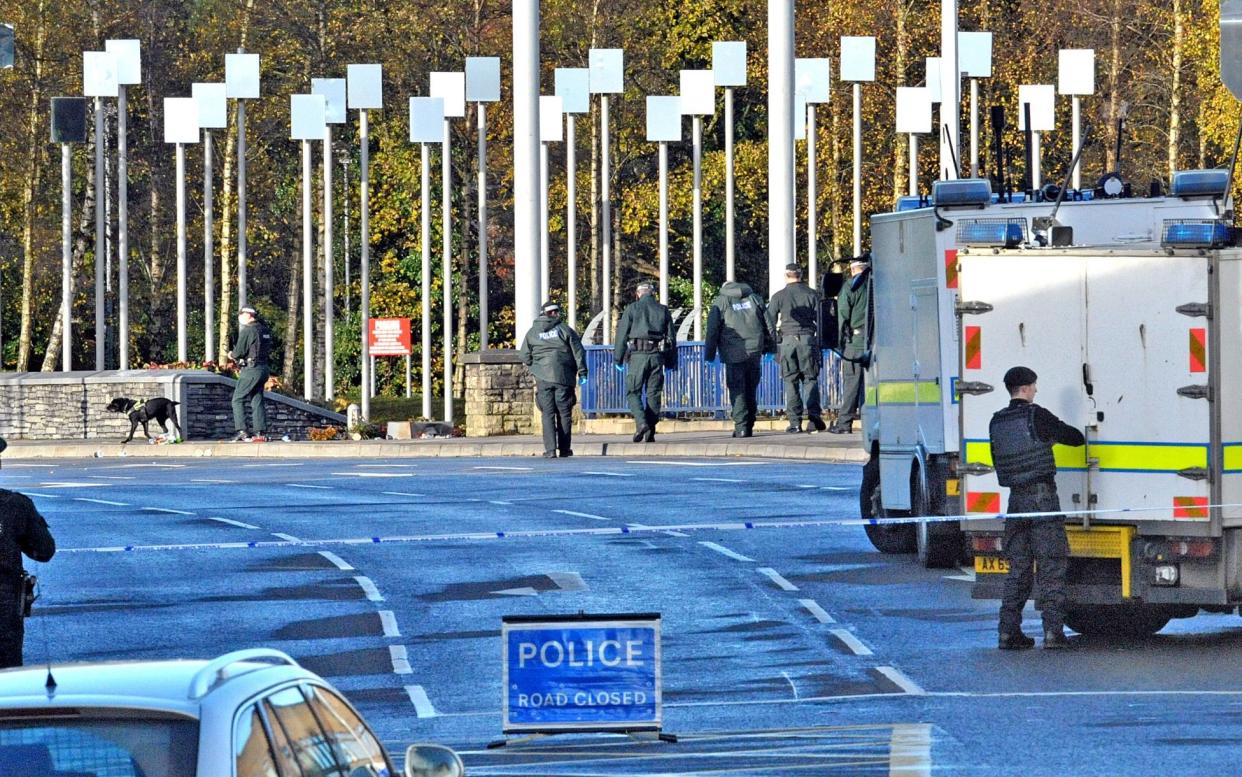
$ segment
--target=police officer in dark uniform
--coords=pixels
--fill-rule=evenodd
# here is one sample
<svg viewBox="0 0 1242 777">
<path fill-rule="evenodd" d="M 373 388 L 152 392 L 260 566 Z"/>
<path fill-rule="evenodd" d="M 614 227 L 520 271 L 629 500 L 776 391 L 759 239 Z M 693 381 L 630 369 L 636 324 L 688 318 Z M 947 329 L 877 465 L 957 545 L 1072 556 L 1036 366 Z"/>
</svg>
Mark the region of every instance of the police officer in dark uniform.
<svg viewBox="0 0 1242 777">
<path fill-rule="evenodd" d="M 248 441 L 257 442 L 265 441 L 266 419 L 263 401 L 263 390 L 270 375 L 269 360 L 272 347 L 272 333 L 253 307 L 243 307 L 239 313 L 238 319 L 240 327 L 238 339 L 229 355 L 241 368 L 232 399 L 232 405 L 236 434 L 232 439 L 236 442 Z M 247 431 L 245 404 L 250 402 L 253 432 Z"/>
<path fill-rule="evenodd" d="M 542 308 L 542 315 L 535 319 L 520 348 L 521 357 L 536 379 L 536 402 L 542 414 L 542 432 L 546 458 L 554 458 L 559 454 L 562 458 L 572 456 L 571 442 L 572 412 L 576 399 L 574 388 L 575 376 L 579 383 L 585 384 L 588 374 L 585 352 L 581 344 L 580 335 L 561 319 L 560 306 L 553 302 L 545 302 Z"/>
<path fill-rule="evenodd" d="M 1022 611 L 1032 591 L 1034 564 L 1038 579 L 1036 607 L 1042 612 L 1045 649 L 1054 649 L 1068 646 L 1063 629 L 1067 566 L 1069 551 L 1063 516 L 1027 518 L 1014 517 L 1023 513 L 1054 512 L 1061 510 L 1055 482 L 1056 467 L 1052 445 L 1084 446 L 1084 434 L 1033 402 L 1037 389 L 1037 374 L 1027 367 L 1017 366 L 1005 373 L 1004 383 L 1011 397 L 1009 406 L 993 415 L 989 429 L 992 457 L 999 484 L 1010 489 L 1003 543 L 1010 569 L 1005 581 L 999 621 L 999 649 L 1008 650 L 1031 648 L 1035 641 L 1021 632 Z"/>
<path fill-rule="evenodd" d="M 627 400 L 636 425 L 633 442 L 653 442 L 661 408 L 664 385 L 665 353 L 667 349 L 675 349 L 675 338 L 671 316 L 667 307 L 655 298 L 653 284 L 643 281 L 636 288 L 637 300 L 625 308 L 619 321 L 614 342 L 614 364 L 618 370 L 626 369 L 621 365 L 629 363 L 625 378 Z"/>
<path fill-rule="evenodd" d="M 23 554 L 38 562 L 47 562 L 54 556 L 56 547 L 45 520 L 38 512 L 29 498 L 17 492 L 0 489 L 0 670 L 23 665 L 24 618 L 28 615 L 27 579 L 22 560 Z M 7 443 L 0 437 L 0 453 L 7 447 Z"/>
<path fill-rule="evenodd" d="M 786 412 L 789 424 L 787 433 L 802 433 L 802 420 L 804 411 L 811 425 L 810 432 L 815 433 L 827 429 L 822 417 L 818 379 L 822 361 L 818 327 L 822 295 L 803 281 L 801 268 L 796 264 L 788 264 L 785 270 L 786 287 L 772 296 L 767 309 L 768 327 L 779 339 L 779 357 L 782 377 L 785 385 Z"/>
<path fill-rule="evenodd" d="M 851 431 L 853 421 L 858 418 L 863 395 L 869 318 L 871 273 L 870 268 L 871 255 L 866 254 L 852 258 L 849 265 L 850 275 L 838 297 L 838 318 L 841 341 L 841 352 L 842 392 L 836 418 L 829 431 L 833 433 L 847 433 Z"/>
<path fill-rule="evenodd" d="M 715 361 L 718 355 L 725 365 L 726 382 L 732 405 L 732 416 L 735 426 L 733 437 L 752 437 L 757 410 L 757 391 L 761 374 L 761 357 L 774 348 L 774 338 L 769 329 L 768 318 L 762 299 L 745 283 L 730 281 L 723 285 L 709 312 L 705 349 L 707 362 Z"/>
</svg>

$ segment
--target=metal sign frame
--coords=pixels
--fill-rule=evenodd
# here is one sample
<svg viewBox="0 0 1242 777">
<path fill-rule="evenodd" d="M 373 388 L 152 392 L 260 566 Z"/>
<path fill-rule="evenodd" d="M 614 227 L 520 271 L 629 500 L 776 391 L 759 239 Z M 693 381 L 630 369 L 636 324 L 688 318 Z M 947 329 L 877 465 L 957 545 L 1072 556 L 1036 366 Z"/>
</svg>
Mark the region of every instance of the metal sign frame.
<svg viewBox="0 0 1242 777">
<path fill-rule="evenodd" d="M 712 64 L 711 68 L 716 86 L 721 87 L 742 87 L 746 86 L 747 70 L 747 45 L 745 41 L 718 41 L 712 43 Z"/>
<path fill-rule="evenodd" d="M 322 94 L 295 94 L 290 96 L 290 139 L 302 141 L 323 141 L 326 124 L 327 100 Z"/>
<path fill-rule="evenodd" d="M 1220 33 L 1220 69 L 1221 81 L 1237 99 L 1242 100 L 1242 0 L 1221 0 L 1219 29 Z"/>
<path fill-rule="evenodd" d="M 1062 95 L 1087 96 L 1095 94 L 1095 49 L 1061 49 L 1058 58 L 1058 77 L 1057 92 Z"/>
<path fill-rule="evenodd" d="M 14 66 L 14 48 L 15 31 L 13 25 L 0 23 L 0 69 L 8 69 Z"/>
<path fill-rule="evenodd" d="M 420 96 L 409 98 L 410 124 L 410 131 L 409 140 L 413 143 L 432 143 L 443 144 L 444 98 Z"/>
<path fill-rule="evenodd" d="M 1018 105 L 1019 131 L 1026 131 L 1026 112 L 1023 107 L 1029 102 L 1031 108 L 1031 130 L 1036 132 L 1051 131 L 1055 129 L 1055 88 L 1052 84 L 1042 85 L 1033 85 L 1025 84 L 1019 86 Z"/>
<path fill-rule="evenodd" d="M 383 97 L 382 64 L 348 64 L 347 69 L 347 107 L 351 110 L 378 110 L 383 108 Z"/>
<path fill-rule="evenodd" d="M 347 120 L 347 78 L 311 78 L 311 95 L 323 95 L 326 100 L 326 124 L 344 124 Z"/>
<path fill-rule="evenodd" d="M 683 142 L 683 115 L 681 109 L 681 98 L 677 96 L 646 96 L 646 138 L 648 142 Z"/>
<path fill-rule="evenodd" d="M 862 82 L 873 82 L 875 78 L 875 57 L 876 41 L 874 37 L 866 36 L 843 36 L 841 40 L 840 65 L 840 77 L 841 81 Z"/>
<path fill-rule="evenodd" d="M 539 117 L 539 134 L 541 143 L 564 142 L 563 104 L 560 97 L 543 95 L 539 99 L 540 110 Z"/>
<path fill-rule="evenodd" d="M 624 92 L 624 55 L 622 49 L 590 49 L 588 58 L 589 64 L 589 86 L 591 94 L 619 94 Z"/>
<path fill-rule="evenodd" d="M 715 84 L 713 70 L 681 70 L 679 76 L 680 89 L 679 94 L 681 111 L 683 115 L 698 116 L 705 116 L 714 115 L 716 105 Z"/>
<path fill-rule="evenodd" d="M 258 99 L 261 95 L 260 55 L 253 53 L 234 53 L 225 55 L 225 80 L 227 97 L 231 99 Z"/>
<path fill-rule="evenodd" d="M 177 98 L 164 98 L 163 104 L 164 116 L 164 142 L 172 144 L 195 144 L 199 142 L 200 136 L 197 101 L 192 97 L 179 97 Z"/>
<path fill-rule="evenodd" d="M 192 97 L 196 102 L 198 114 L 198 121 L 200 129 L 227 129 L 228 112 L 227 108 L 226 85 L 222 83 L 200 83 L 192 84 L 191 91 Z"/>
<path fill-rule="evenodd" d="M 83 53 L 83 96 L 95 97 L 116 98 L 119 93 L 119 85 L 116 58 L 112 53 L 105 51 L 88 51 Z"/>
<path fill-rule="evenodd" d="M 141 54 L 141 42 L 136 39 L 105 40 L 105 51 L 115 56 L 118 85 L 136 85 L 142 83 Z"/>
<path fill-rule="evenodd" d="M 575 732 L 659 732 L 662 727 L 662 664 L 661 615 L 657 613 L 637 613 L 639 614 L 506 616 L 502 618 L 501 644 L 502 648 L 502 728 L 504 733 L 548 734 Z M 652 630 L 653 653 L 651 673 L 652 715 L 639 720 L 554 722 L 550 721 L 513 721 L 512 716 L 514 710 L 510 705 L 510 694 L 519 691 L 510 662 L 510 639 L 515 633 L 546 632 L 596 631 L 600 632 Z M 574 690 L 565 688 L 563 683 L 557 683 L 569 702 L 589 691 L 606 691 L 596 676 L 591 688 Z"/>
<path fill-rule="evenodd" d="M 431 72 L 429 78 L 429 94 L 434 97 L 439 97 L 444 99 L 445 118 L 461 118 L 465 116 L 466 104 L 465 72 L 456 72 Z"/>
<path fill-rule="evenodd" d="M 830 102 L 832 62 L 827 58 L 797 58 L 794 64 L 794 77 L 795 103 L 800 99 L 803 104 L 811 103 L 818 104 Z M 799 115 L 805 116 L 804 108 L 800 114 L 795 113 L 795 123 Z"/>
<path fill-rule="evenodd" d="M 933 131 L 933 104 L 929 87 L 898 87 L 896 91 L 896 132 L 907 134 L 927 134 Z"/>
<path fill-rule="evenodd" d="M 590 68 L 556 68 L 554 75 L 554 94 L 562 99 L 564 114 L 585 114 L 590 112 Z"/>
<path fill-rule="evenodd" d="M 993 46 L 993 36 L 991 32 L 959 32 L 958 39 L 958 53 L 959 69 L 963 75 L 969 78 L 992 78 L 993 62 L 992 52 Z"/>
<path fill-rule="evenodd" d="M 465 61 L 465 93 L 467 102 L 499 102 L 501 95 L 500 57 L 467 57 Z"/>
</svg>

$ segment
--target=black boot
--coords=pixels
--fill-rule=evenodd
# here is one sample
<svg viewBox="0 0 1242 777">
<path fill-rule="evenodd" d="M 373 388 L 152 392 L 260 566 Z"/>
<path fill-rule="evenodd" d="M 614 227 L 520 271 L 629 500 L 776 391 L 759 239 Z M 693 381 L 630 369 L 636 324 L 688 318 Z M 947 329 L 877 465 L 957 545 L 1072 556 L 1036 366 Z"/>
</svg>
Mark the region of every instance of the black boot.
<svg viewBox="0 0 1242 777">
<path fill-rule="evenodd" d="M 1069 647 L 1069 642 L 1062 628 L 1058 627 L 1056 628 L 1045 628 L 1044 633 L 1043 649 L 1063 649 Z"/>
<path fill-rule="evenodd" d="M 654 424 L 650 425 L 652 426 L 647 427 L 643 440 L 646 443 L 650 443 L 654 441 L 655 437 L 656 428 Z"/>
<path fill-rule="evenodd" d="M 639 426 L 632 438 L 632 441 L 636 443 L 643 442 L 649 429 L 645 426 Z"/>
<path fill-rule="evenodd" d="M 1035 644 L 1035 640 L 1020 631 L 1008 633 L 1000 633 L 998 641 L 998 648 L 1001 650 L 1019 650 L 1032 648 Z"/>
</svg>

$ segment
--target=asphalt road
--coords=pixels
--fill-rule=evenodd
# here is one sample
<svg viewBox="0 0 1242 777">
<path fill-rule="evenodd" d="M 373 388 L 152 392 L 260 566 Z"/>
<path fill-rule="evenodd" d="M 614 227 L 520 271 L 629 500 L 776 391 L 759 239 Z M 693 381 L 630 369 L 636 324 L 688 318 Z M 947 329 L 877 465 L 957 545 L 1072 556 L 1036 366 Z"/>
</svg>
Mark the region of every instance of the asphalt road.
<svg viewBox="0 0 1242 777">
<path fill-rule="evenodd" d="M 116 460 L 7 464 L 0 485 L 30 493 L 49 521 L 63 551 L 48 565 L 36 565 L 45 594 L 27 628 L 27 661 L 214 656 L 241 647 L 270 646 L 286 651 L 349 694 L 397 758 L 412 741 L 439 741 L 460 750 L 472 775 L 778 774 L 1224 774 L 1236 770 L 1236 744 L 1242 737 L 1242 675 L 1233 668 L 1242 642 L 1242 617 L 1206 616 L 1175 622 L 1150 640 L 1117 646 L 1072 637 L 1073 651 L 1004 653 L 995 650 L 995 604 L 969 599 L 969 571 L 917 569 L 910 558 L 876 554 L 857 527 L 650 530 L 644 527 L 853 518 L 858 467 L 749 460 L 581 459 L 564 460 L 295 461 Z M 488 751 L 484 746 L 501 735 L 500 623 L 504 615 L 581 612 L 662 612 L 665 730 L 681 737 L 677 745 L 598 735 L 555 737 Z M 146 546 L 270 542 L 278 546 L 149 550 Z M 420 537 L 477 532 L 477 538 L 370 543 L 370 537 Z M 1027 631 L 1037 633 L 1038 615 L 1028 608 Z M 135 546 L 130 552 L 86 552 L 114 546 Z"/>
</svg>

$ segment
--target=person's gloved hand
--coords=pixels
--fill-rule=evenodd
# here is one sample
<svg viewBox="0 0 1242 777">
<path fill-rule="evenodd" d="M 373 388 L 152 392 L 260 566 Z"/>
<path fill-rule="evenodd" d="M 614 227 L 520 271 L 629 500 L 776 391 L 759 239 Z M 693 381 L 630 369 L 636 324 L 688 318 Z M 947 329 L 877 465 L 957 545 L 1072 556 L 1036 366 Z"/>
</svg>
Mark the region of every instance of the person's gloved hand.
<svg viewBox="0 0 1242 777">
<path fill-rule="evenodd" d="M 614 364 L 614 368 L 619 372 L 624 372 L 624 365 L 620 364 Z"/>
<path fill-rule="evenodd" d="M 578 374 L 578 381 L 579 385 L 585 386 L 588 381 L 588 373 L 584 371 Z"/>
</svg>

